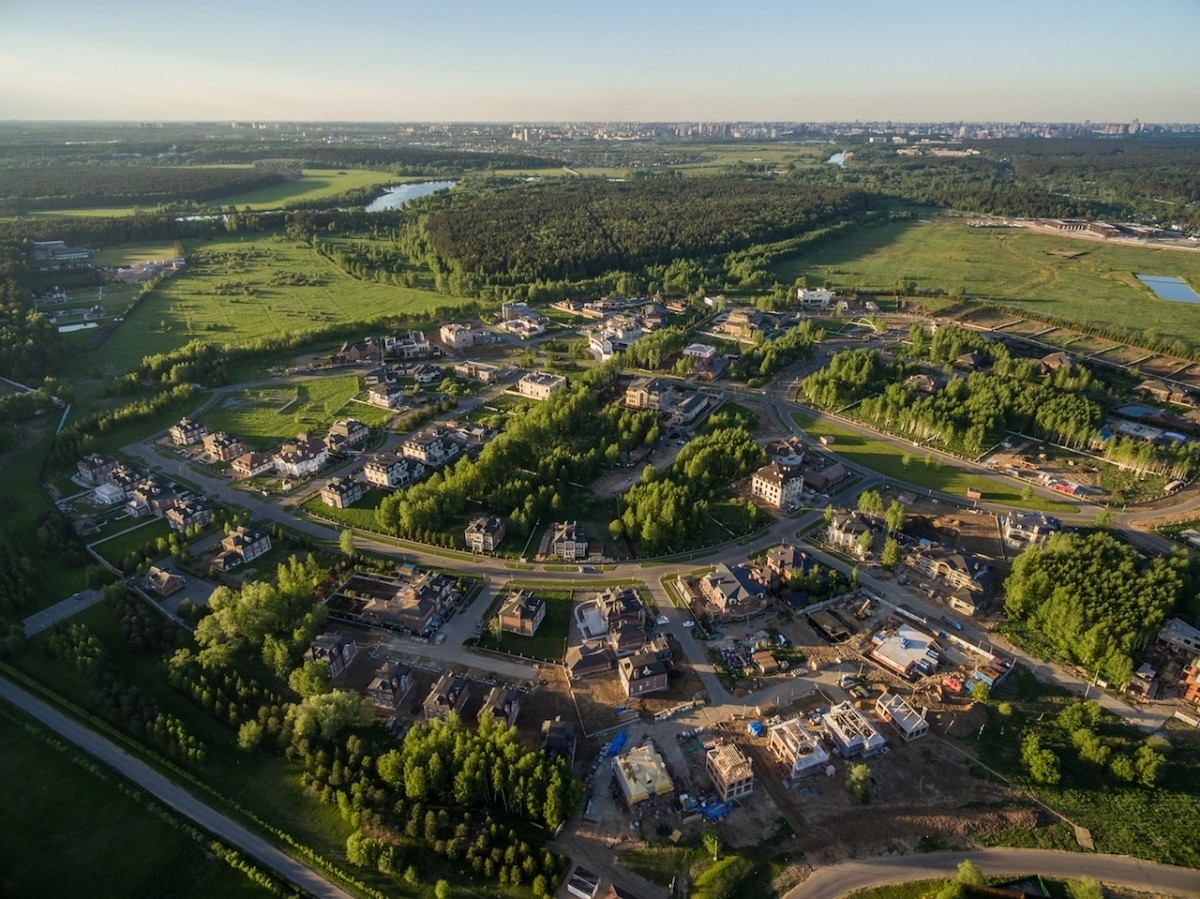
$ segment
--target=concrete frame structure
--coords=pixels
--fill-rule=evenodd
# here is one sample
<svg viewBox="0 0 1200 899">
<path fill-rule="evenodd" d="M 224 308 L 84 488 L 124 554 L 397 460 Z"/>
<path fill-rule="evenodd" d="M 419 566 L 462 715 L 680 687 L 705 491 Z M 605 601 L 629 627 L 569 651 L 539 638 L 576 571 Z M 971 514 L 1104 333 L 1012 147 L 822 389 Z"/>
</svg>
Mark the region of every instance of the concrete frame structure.
<svg viewBox="0 0 1200 899">
<path fill-rule="evenodd" d="M 709 749 L 706 754 L 705 767 L 716 791 L 723 801 L 739 800 L 751 794 L 754 789 L 754 775 L 750 760 L 740 752 L 734 744 L 722 743 Z"/>
</svg>

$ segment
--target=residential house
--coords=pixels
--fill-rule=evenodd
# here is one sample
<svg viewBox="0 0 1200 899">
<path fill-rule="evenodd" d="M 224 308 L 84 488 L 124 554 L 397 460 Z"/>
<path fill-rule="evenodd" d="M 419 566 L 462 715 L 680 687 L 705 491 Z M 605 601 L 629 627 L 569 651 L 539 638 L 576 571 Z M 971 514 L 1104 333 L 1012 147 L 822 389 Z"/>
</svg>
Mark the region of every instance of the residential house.
<svg viewBox="0 0 1200 899">
<path fill-rule="evenodd" d="M 589 543 L 584 526 L 575 521 L 554 523 L 550 543 L 550 553 L 564 560 L 570 562 L 586 558 L 589 553 Z"/>
<path fill-rule="evenodd" d="M 927 395 L 935 395 L 944 385 L 943 379 L 926 373 L 921 372 L 909 376 L 903 382 L 903 386 L 907 388 L 916 390 Z"/>
<path fill-rule="evenodd" d="M 566 377 L 543 371 L 534 371 L 526 374 L 519 379 L 516 385 L 517 392 L 522 395 L 539 401 L 547 399 L 554 392 L 566 387 L 567 383 Z"/>
<path fill-rule="evenodd" d="M 360 448 L 368 441 L 370 434 L 369 428 L 363 422 L 353 419 L 343 419 L 333 422 L 324 440 L 330 453 L 341 453 L 347 450 Z"/>
<path fill-rule="evenodd" d="M 788 510 L 795 507 L 801 499 L 803 488 L 803 476 L 798 469 L 784 466 L 777 462 L 772 462 L 755 471 L 751 480 L 751 491 L 752 495 L 777 508 Z"/>
<path fill-rule="evenodd" d="M 782 544 L 773 547 L 768 551 L 765 561 L 765 569 L 772 584 L 777 584 L 787 582 L 797 573 L 803 574 L 807 569 L 809 562 L 807 555 L 791 544 Z"/>
<path fill-rule="evenodd" d="M 505 525 L 502 518 L 493 515 L 476 518 L 466 527 L 464 535 L 467 547 L 473 552 L 495 552 L 505 537 Z"/>
<path fill-rule="evenodd" d="M 978 371 L 982 370 L 988 366 L 990 362 L 990 357 L 986 354 L 978 350 L 965 353 L 957 357 L 953 362 L 953 367 L 970 372 Z"/>
<path fill-rule="evenodd" d="M 512 591 L 501 606 L 498 615 L 500 630 L 523 636 L 533 637 L 544 618 L 546 609 L 544 600 L 525 590 Z"/>
<path fill-rule="evenodd" d="M 647 617 L 645 604 L 635 587 L 629 586 L 618 587 L 608 587 L 599 594 L 597 602 L 610 630 L 626 626 L 632 626 L 644 630 Z"/>
<path fill-rule="evenodd" d="M 820 468 L 814 466 L 805 470 L 803 475 L 804 485 L 818 493 L 827 493 L 834 486 L 844 480 L 849 475 L 841 462 L 834 462 Z"/>
<path fill-rule="evenodd" d="M 397 711 L 413 691 L 415 684 L 410 667 L 402 662 L 391 660 L 383 664 L 367 687 L 367 696 L 370 702 L 377 707 L 389 711 Z"/>
<path fill-rule="evenodd" d="M 960 550 L 952 550 L 934 546 L 920 547 L 907 555 L 906 563 L 916 571 L 930 578 L 940 578 L 956 589 L 965 589 L 982 595 L 986 593 L 994 581 L 995 575 L 991 567 L 971 554 Z"/>
<path fill-rule="evenodd" d="M 184 533 L 192 528 L 201 529 L 212 521 L 212 512 L 206 503 L 194 501 L 178 502 L 166 510 L 164 514 L 170 528 L 180 533 Z"/>
<path fill-rule="evenodd" d="M 707 602 L 706 610 L 715 618 L 725 621 L 745 619 L 765 612 L 769 604 L 769 596 L 765 587 L 754 578 L 751 570 L 742 566 L 731 567 L 724 563 L 718 563 L 711 573 L 700 576 L 697 581 L 700 593 Z"/>
<path fill-rule="evenodd" d="M 269 533 L 251 527 L 237 526 L 221 542 L 222 552 L 217 556 L 216 565 L 221 570 L 227 570 L 252 561 L 270 551 L 272 545 Z"/>
<path fill-rule="evenodd" d="M 496 721 L 501 721 L 510 727 L 515 725 L 520 709 L 522 692 L 516 688 L 508 685 L 496 685 L 488 692 L 478 716 L 480 722 L 489 715 Z"/>
<path fill-rule="evenodd" d="M 289 478 L 296 479 L 313 475 L 328 462 L 329 451 L 323 440 L 310 438 L 307 434 L 302 434 L 294 441 L 284 443 L 275 456 L 275 466 L 278 473 Z"/>
<path fill-rule="evenodd" d="M 673 383 L 660 378 L 637 378 L 627 387 L 624 394 L 624 404 L 631 408 L 666 412 L 674 409 L 680 399 L 680 391 Z"/>
<path fill-rule="evenodd" d="M 184 587 L 186 582 L 183 577 L 156 566 L 151 565 L 142 580 L 142 585 L 145 589 L 165 597 Z"/>
<path fill-rule="evenodd" d="M 401 451 L 405 457 L 416 460 L 425 466 L 435 468 L 440 467 L 458 455 L 460 451 L 458 444 L 450 439 L 443 428 L 434 426 L 422 429 L 408 436 L 401 445 Z"/>
<path fill-rule="evenodd" d="M 564 666 L 570 679 L 581 679 L 611 671 L 616 663 L 615 656 L 604 641 L 592 641 L 568 647 L 564 661 Z"/>
<path fill-rule="evenodd" d="M 395 383 L 390 383 L 385 381 L 374 385 L 369 388 L 367 394 L 367 403 L 380 408 L 395 410 L 403 409 L 408 405 L 407 398 L 403 387 Z"/>
<path fill-rule="evenodd" d="M 168 432 L 173 444 L 180 446 L 190 446 L 202 440 L 209 432 L 207 426 L 200 422 L 185 417 L 169 428 Z"/>
<path fill-rule="evenodd" d="M 444 673 L 433 686 L 423 705 L 424 713 L 427 720 L 444 719 L 452 712 L 460 713 L 468 698 L 468 681 L 463 675 L 448 673 Z"/>
<path fill-rule="evenodd" d="M 741 800 L 754 792 L 754 775 L 750 760 L 733 744 L 721 742 L 706 751 L 705 768 L 719 797 L 726 802 Z"/>
<path fill-rule="evenodd" d="M 1185 677 L 1182 683 L 1184 692 L 1183 697 L 1184 701 L 1194 706 L 1200 707 L 1200 656 L 1195 656 L 1185 672 Z"/>
<path fill-rule="evenodd" d="M 1157 638 L 1158 642 L 1172 651 L 1189 656 L 1200 652 L 1200 630 L 1180 618 L 1171 618 L 1161 628 Z"/>
<path fill-rule="evenodd" d="M 162 517 L 177 504 L 178 499 L 173 489 L 153 477 L 146 477 L 131 488 L 128 492 L 127 510 L 132 517 L 139 518 L 148 515 Z"/>
<path fill-rule="evenodd" d="M 646 652 L 620 659 L 618 663 L 618 675 L 626 696 L 633 697 L 667 689 L 668 682 L 669 662 L 659 658 L 658 654 L 651 652 Z"/>
<path fill-rule="evenodd" d="M 1049 354 L 1041 358 L 1040 363 L 1040 373 L 1044 376 L 1048 375 L 1060 369 L 1069 369 L 1073 366 L 1073 361 L 1068 353 L 1062 351 L 1058 351 Z"/>
<path fill-rule="evenodd" d="M 762 316 L 756 309 L 740 307 L 730 311 L 721 327 L 723 332 L 739 340 L 752 340 L 754 333 L 762 331 Z"/>
<path fill-rule="evenodd" d="M 329 665 L 332 678 L 337 678 L 348 668 L 357 654 L 357 646 L 354 640 L 347 635 L 333 632 L 325 632 L 316 637 L 305 654 L 306 661 L 325 662 Z"/>
<path fill-rule="evenodd" d="M 275 470 L 275 456 L 270 453 L 248 452 L 237 457 L 232 461 L 231 468 L 234 478 L 245 479 L 267 473 Z"/>
<path fill-rule="evenodd" d="M 669 424 L 674 427 L 688 427 L 694 424 L 699 417 L 709 407 L 709 399 L 699 392 L 685 392 L 681 400 L 677 403 L 669 420 Z"/>
<path fill-rule="evenodd" d="M 380 611 L 386 613 L 414 633 L 429 636 L 434 626 L 447 614 L 459 597 L 455 581 L 444 574 L 422 571 L 413 578 L 402 585 Z M 374 610 L 370 603 L 366 611 L 369 618 Z"/>
<path fill-rule="evenodd" d="M 426 468 L 420 461 L 391 453 L 377 455 L 368 462 L 362 470 L 367 483 L 372 486 L 388 489 L 397 489 L 406 487 L 422 478 L 426 472 Z"/>
<path fill-rule="evenodd" d="M 475 343 L 476 332 L 474 328 L 468 324 L 448 323 L 440 326 L 439 335 L 440 341 L 450 349 L 461 350 L 473 347 Z"/>
<path fill-rule="evenodd" d="M 1033 545 L 1044 545 L 1052 535 L 1061 531 L 1061 522 L 1056 518 L 1041 513 L 1024 511 L 1012 511 L 1001 518 L 1004 539 L 1011 546 L 1021 548 Z"/>
<path fill-rule="evenodd" d="M 328 480 L 322 487 L 320 493 L 322 500 L 326 505 L 336 508 L 343 509 L 360 500 L 366 491 L 366 485 L 348 475 Z"/>
<path fill-rule="evenodd" d="M 788 778 L 792 780 L 816 775 L 824 770 L 830 760 L 829 755 L 820 742 L 804 725 L 801 718 L 797 716 L 772 727 L 769 732 L 768 747 L 772 755 L 784 769 Z"/>
<path fill-rule="evenodd" d="M 377 337 L 369 337 L 360 344 L 344 343 L 338 352 L 332 355 L 330 360 L 333 365 L 345 365 L 379 363 L 383 360 L 383 346 Z"/>
<path fill-rule="evenodd" d="M 416 365 L 412 366 L 409 373 L 416 383 L 422 385 L 428 385 L 440 382 L 445 376 L 443 370 L 438 366 L 428 363 L 421 363 Z"/>
<path fill-rule="evenodd" d="M 247 447 L 242 440 L 223 431 L 207 434 L 203 439 L 203 448 L 213 459 L 219 462 L 231 462 L 247 452 Z"/>
<path fill-rule="evenodd" d="M 544 721 L 541 727 L 539 743 L 539 748 L 548 756 L 552 758 L 556 757 L 565 759 L 569 765 L 573 765 L 577 743 L 577 729 L 575 724 L 569 721 L 565 721 L 559 716 L 554 719 Z"/>
<path fill-rule="evenodd" d="M 645 651 L 648 643 L 647 633 L 644 627 L 630 624 L 623 624 L 609 630 L 605 638 L 615 657 L 619 659 L 637 654 Z"/>
<path fill-rule="evenodd" d="M 104 483 L 117 466 L 117 462 L 112 456 L 101 454 L 89 454 L 77 463 L 78 476 L 86 485 L 94 487 Z"/>
<path fill-rule="evenodd" d="M 866 554 L 863 548 L 863 536 L 872 534 L 871 526 L 862 514 L 855 510 L 837 513 L 826 529 L 826 542 L 831 546 L 855 558 L 863 558 Z"/>
<path fill-rule="evenodd" d="M 435 349 L 425 334 L 419 331 L 411 330 L 396 336 L 389 336 L 384 339 L 384 351 L 387 356 L 399 358 L 403 360 L 423 359 L 431 355 Z"/>
<path fill-rule="evenodd" d="M 471 361 L 467 361 L 453 365 L 453 373 L 458 377 L 465 379 L 478 381 L 484 384 L 492 384 L 498 382 L 503 376 L 505 370 L 495 365 Z"/>
<path fill-rule="evenodd" d="M 802 307 L 809 308 L 826 309 L 833 305 L 835 297 L 832 291 L 822 288 L 813 289 L 797 288 L 797 300 Z"/>
<path fill-rule="evenodd" d="M 804 464 L 807 447 L 799 437 L 793 436 L 787 439 L 772 441 L 765 446 L 766 453 L 771 460 L 787 468 L 798 468 Z"/>
</svg>

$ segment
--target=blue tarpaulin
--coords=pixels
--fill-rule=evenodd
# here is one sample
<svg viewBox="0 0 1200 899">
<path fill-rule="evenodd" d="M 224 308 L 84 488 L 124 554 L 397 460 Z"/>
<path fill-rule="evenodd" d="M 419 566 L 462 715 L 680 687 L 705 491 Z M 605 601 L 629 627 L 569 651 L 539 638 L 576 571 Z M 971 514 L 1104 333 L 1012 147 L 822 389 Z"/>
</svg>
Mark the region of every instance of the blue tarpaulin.
<svg viewBox="0 0 1200 899">
<path fill-rule="evenodd" d="M 761 722 L 753 721 L 748 723 L 747 729 L 750 734 L 755 737 L 761 737 L 766 729 Z"/>
<path fill-rule="evenodd" d="M 618 732 L 611 742 L 608 752 L 609 756 L 613 757 L 617 756 L 620 751 L 624 746 L 627 740 L 627 732 L 623 730 Z"/>
</svg>

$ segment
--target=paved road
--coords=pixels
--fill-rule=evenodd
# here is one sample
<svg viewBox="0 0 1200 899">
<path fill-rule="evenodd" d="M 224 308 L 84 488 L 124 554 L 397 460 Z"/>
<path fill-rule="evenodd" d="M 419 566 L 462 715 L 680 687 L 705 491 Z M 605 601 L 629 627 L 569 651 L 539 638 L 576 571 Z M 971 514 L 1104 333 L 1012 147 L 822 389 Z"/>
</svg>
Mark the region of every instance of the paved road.
<svg viewBox="0 0 1200 899">
<path fill-rule="evenodd" d="M 351 899 L 351 895 L 192 795 L 106 738 L 68 717 L 4 678 L 0 678 L 0 698 L 9 702 L 87 753 L 150 793 L 163 803 L 231 846 L 280 874 L 309 894 L 324 899 Z"/>
<path fill-rule="evenodd" d="M 25 636 L 32 637 L 37 634 L 99 602 L 101 598 L 101 592 L 97 590 L 85 590 L 40 611 L 26 618 L 23 623 Z"/>
<path fill-rule="evenodd" d="M 986 849 L 970 852 L 947 852 L 847 861 L 818 870 L 809 879 L 786 894 L 785 899 L 836 899 L 856 890 L 892 883 L 952 877 L 960 860 L 971 859 L 987 875 L 1016 875 L 1036 873 L 1046 877 L 1065 878 L 1090 877 L 1103 882 L 1182 897 L 1200 897 L 1200 871 L 1157 864 L 1122 856 L 1029 849 Z"/>
</svg>

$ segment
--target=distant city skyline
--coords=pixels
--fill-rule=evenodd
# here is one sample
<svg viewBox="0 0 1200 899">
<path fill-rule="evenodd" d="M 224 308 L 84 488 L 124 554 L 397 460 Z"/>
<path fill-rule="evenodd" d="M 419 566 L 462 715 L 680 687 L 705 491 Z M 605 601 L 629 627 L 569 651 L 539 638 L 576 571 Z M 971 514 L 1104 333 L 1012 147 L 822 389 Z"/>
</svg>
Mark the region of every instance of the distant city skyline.
<svg viewBox="0 0 1200 899">
<path fill-rule="evenodd" d="M 1200 3 L 1195 0 L 1010 2 L 1002 7 L 940 0 L 862 0 L 838 4 L 747 0 L 735 6 L 706 0 L 591 4 L 585 9 L 538 0 L 499 4 L 467 0 L 444 4 L 358 0 L 345 4 L 210 1 L 194 5 L 158 5 L 139 0 L 62 0 L 49 8 L 23 3 L 0 4 L 0 119 L 215 121 L 795 121 L 1200 122 L 1200 56 L 1193 45 L 1200 34 Z"/>
</svg>

